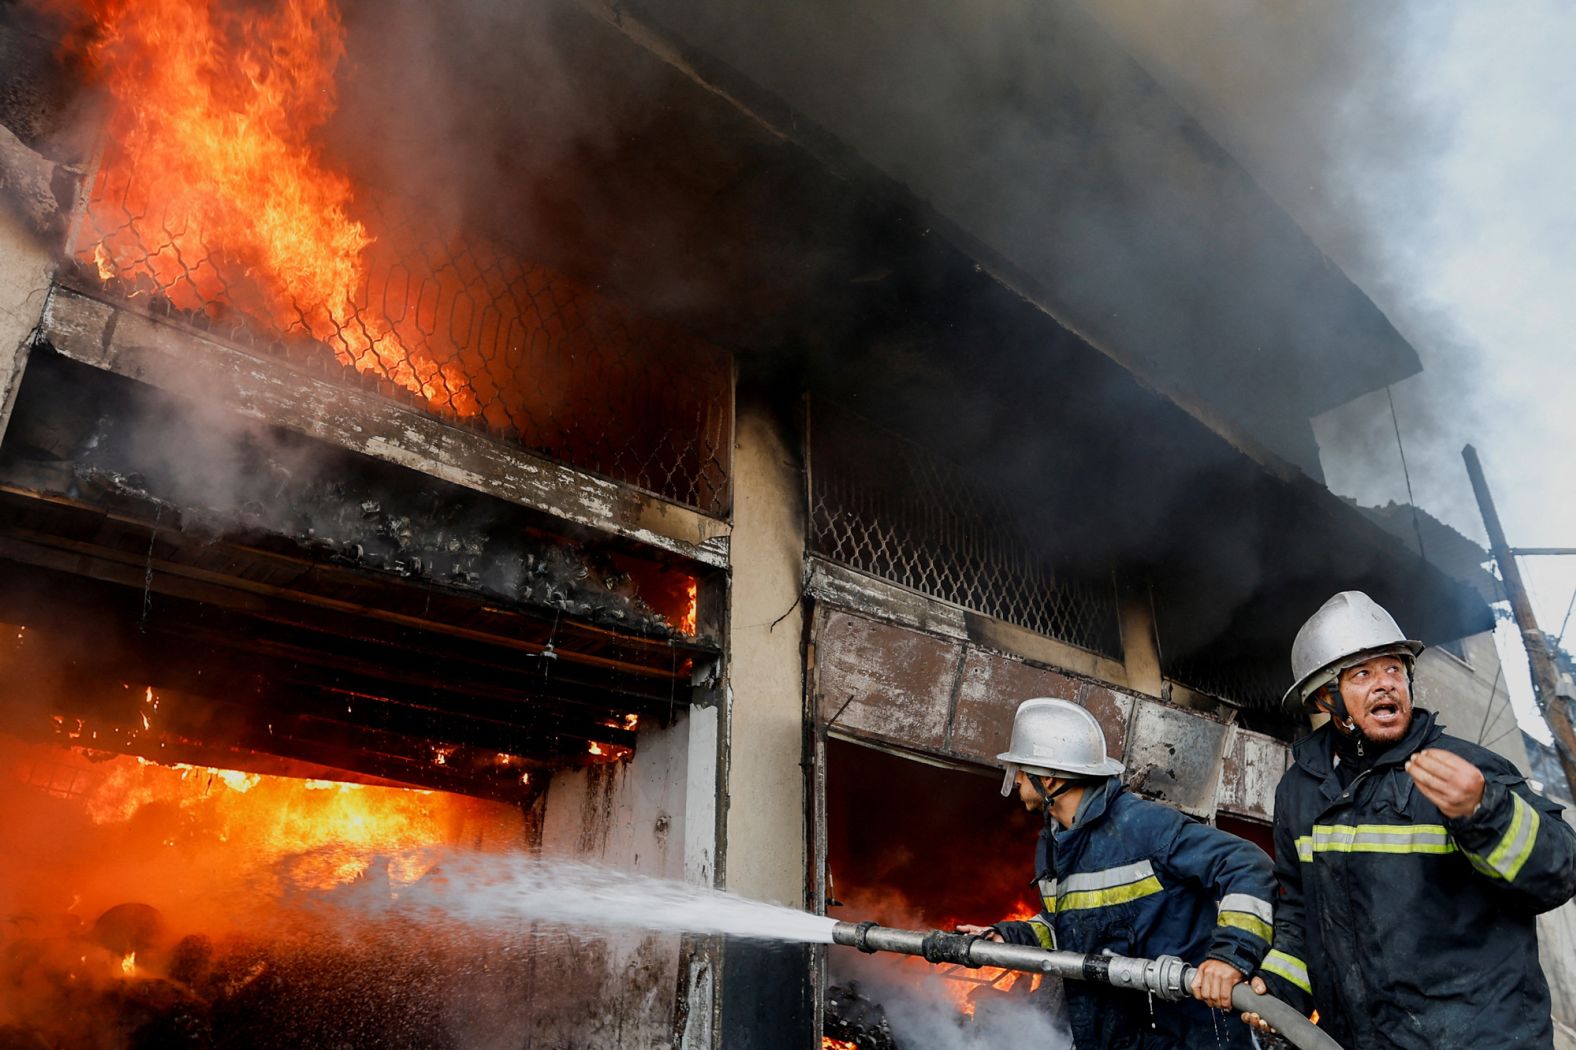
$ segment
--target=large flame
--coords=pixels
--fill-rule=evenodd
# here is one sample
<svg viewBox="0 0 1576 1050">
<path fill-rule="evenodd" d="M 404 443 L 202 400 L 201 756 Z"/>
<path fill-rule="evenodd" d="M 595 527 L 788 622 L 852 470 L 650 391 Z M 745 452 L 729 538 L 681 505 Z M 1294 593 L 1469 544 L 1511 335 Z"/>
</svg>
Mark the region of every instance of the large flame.
<svg viewBox="0 0 1576 1050">
<path fill-rule="evenodd" d="M 150 286 L 187 311 L 220 302 L 261 313 L 285 330 L 299 329 L 331 347 L 341 362 L 394 383 L 462 416 L 481 410 L 461 370 L 403 342 L 387 323 L 356 308 L 366 281 L 365 253 L 373 238 L 353 216 L 350 180 L 327 164 L 310 138 L 335 110 L 335 70 L 344 53 L 344 29 L 333 0 L 227 3 L 216 0 L 81 0 L 73 5 L 92 18 L 84 55 L 116 101 L 93 201 L 125 209 L 127 222 L 89 221 L 104 237 L 85 249 L 102 279 L 118 278 L 135 289 Z"/>
<path fill-rule="evenodd" d="M 82 909 L 88 913 L 133 898 L 176 912 L 231 906 L 237 890 L 262 905 L 258 892 L 325 891 L 375 874 L 392 892 L 426 874 L 444 849 L 458 845 L 511 848 L 519 842 L 519 816 L 513 807 L 441 792 L 270 775 L 238 770 L 154 763 L 139 758 L 0 739 L 0 814 L 7 822 L 0 835 L 9 855 L 30 857 L 28 868 L 0 880 L 0 904 L 16 910 Z"/>
</svg>

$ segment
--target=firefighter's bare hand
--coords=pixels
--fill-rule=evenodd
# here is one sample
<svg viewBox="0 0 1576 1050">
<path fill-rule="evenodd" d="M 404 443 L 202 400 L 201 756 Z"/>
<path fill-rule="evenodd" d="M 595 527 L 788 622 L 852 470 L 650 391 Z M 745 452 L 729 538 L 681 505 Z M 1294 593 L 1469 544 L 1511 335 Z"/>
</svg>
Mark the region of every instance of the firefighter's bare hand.
<svg viewBox="0 0 1576 1050">
<path fill-rule="evenodd" d="M 1269 1033 L 1275 1033 L 1274 1029 L 1257 1012 L 1245 1012 L 1240 1015 L 1244 1023 L 1262 1032 Z M 1250 980 L 1250 986 L 1253 991 L 1261 995 L 1268 995 L 1268 990 L 1267 986 L 1261 977 L 1255 976 Z"/>
<path fill-rule="evenodd" d="M 983 937 L 991 941 L 999 943 L 1003 942 L 1003 936 L 993 927 L 961 924 L 956 927 L 957 932 L 965 933 Z"/>
<path fill-rule="evenodd" d="M 1215 959 L 1208 959 L 1197 968 L 1190 989 L 1194 996 L 1215 1009 L 1231 1010 L 1231 993 L 1233 988 L 1244 979 L 1243 974 L 1226 962 Z"/>
<path fill-rule="evenodd" d="M 1425 749 L 1414 754 L 1406 763 L 1406 770 L 1424 796 L 1448 818 L 1458 818 L 1467 816 L 1474 812 L 1482 800 L 1485 784 L 1481 771 L 1467 760 L 1451 752 L 1440 749 Z"/>
</svg>

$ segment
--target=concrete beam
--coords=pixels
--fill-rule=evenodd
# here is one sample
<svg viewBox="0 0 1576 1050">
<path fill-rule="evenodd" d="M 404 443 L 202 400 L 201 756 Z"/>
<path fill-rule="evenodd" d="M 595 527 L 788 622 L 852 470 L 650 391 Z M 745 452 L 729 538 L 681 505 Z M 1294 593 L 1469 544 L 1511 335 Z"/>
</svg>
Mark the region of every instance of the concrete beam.
<svg viewBox="0 0 1576 1050">
<path fill-rule="evenodd" d="M 1126 688 L 1128 684 L 1128 669 L 1122 662 L 1034 632 L 1014 624 L 963 609 L 893 583 L 813 557 L 806 565 L 806 593 L 821 601 L 859 611 L 894 624 L 961 641 L 966 641 Z"/>
<path fill-rule="evenodd" d="M 727 564 L 729 525 L 693 510 L 534 455 L 522 449 L 453 426 L 379 395 L 311 377 L 292 367 L 232 349 L 192 331 L 107 304 L 57 285 L 42 308 L 41 334 L 56 351 L 73 360 L 190 398 L 225 403 L 244 416 L 294 431 L 606 533 L 612 533 L 718 568 Z"/>
</svg>

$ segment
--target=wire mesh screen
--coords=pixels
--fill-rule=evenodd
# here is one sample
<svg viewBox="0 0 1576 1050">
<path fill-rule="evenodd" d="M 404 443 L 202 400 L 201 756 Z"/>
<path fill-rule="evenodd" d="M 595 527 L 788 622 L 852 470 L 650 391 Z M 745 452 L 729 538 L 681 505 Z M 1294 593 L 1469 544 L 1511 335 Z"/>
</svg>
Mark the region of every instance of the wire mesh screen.
<svg viewBox="0 0 1576 1050">
<path fill-rule="evenodd" d="M 984 490 L 965 470 L 927 449 L 872 424 L 843 409 L 817 403 L 810 423 L 810 548 L 820 556 L 920 592 L 1090 650 L 1120 658 L 1121 650 L 1114 587 L 1107 572 L 1091 573 L 1081 578 L 1055 567 L 1041 549 L 1010 524 L 1016 517 L 1005 501 Z"/>
<path fill-rule="evenodd" d="M 135 163 L 110 148 L 75 224 L 69 248 L 79 286 L 189 325 L 246 351 L 280 357 L 302 368 L 409 403 L 433 415 L 718 516 L 727 513 L 732 435 L 732 364 L 727 354 L 672 325 L 640 318 L 575 279 L 522 260 L 479 237 L 441 233 L 420 209 L 362 195 L 354 219 L 340 214 L 335 236 L 292 247 L 294 233 L 259 229 L 266 215 L 208 215 L 179 202 L 157 201 L 141 189 Z"/>
<path fill-rule="evenodd" d="M 1276 710 L 1287 687 L 1291 684 L 1285 653 L 1256 653 L 1233 649 L 1207 650 L 1179 657 L 1163 654 L 1163 672 L 1166 677 L 1200 692 L 1226 700 L 1239 706 L 1268 711 Z"/>
</svg>

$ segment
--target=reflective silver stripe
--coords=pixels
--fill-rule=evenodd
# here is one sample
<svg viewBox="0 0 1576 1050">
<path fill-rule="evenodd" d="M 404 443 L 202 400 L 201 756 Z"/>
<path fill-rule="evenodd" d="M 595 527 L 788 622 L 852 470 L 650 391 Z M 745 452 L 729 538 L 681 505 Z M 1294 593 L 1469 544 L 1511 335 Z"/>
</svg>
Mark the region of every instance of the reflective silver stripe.
<svg viewBox="0 0 1576 1050">
<path fill-rule="evenodd" d="M 1255 916 L 1266 923 L 1273 924 L 1273 910 L 1270 902 L 1247 894 L 1234 893 L 1225 895 L 1219 902 L 1219 912 L 1233 911 L 1245 913 Z"/>
<path fill-rule="evenodd" d="M 1109 889 L 1134 883 L 1155 875 L 1150 861 L 1144 860 L 1131 864 L 1118 866 L 1098 871 L 1070 875 L 1058 885 L 1061 895 Z"/>
</svg>

